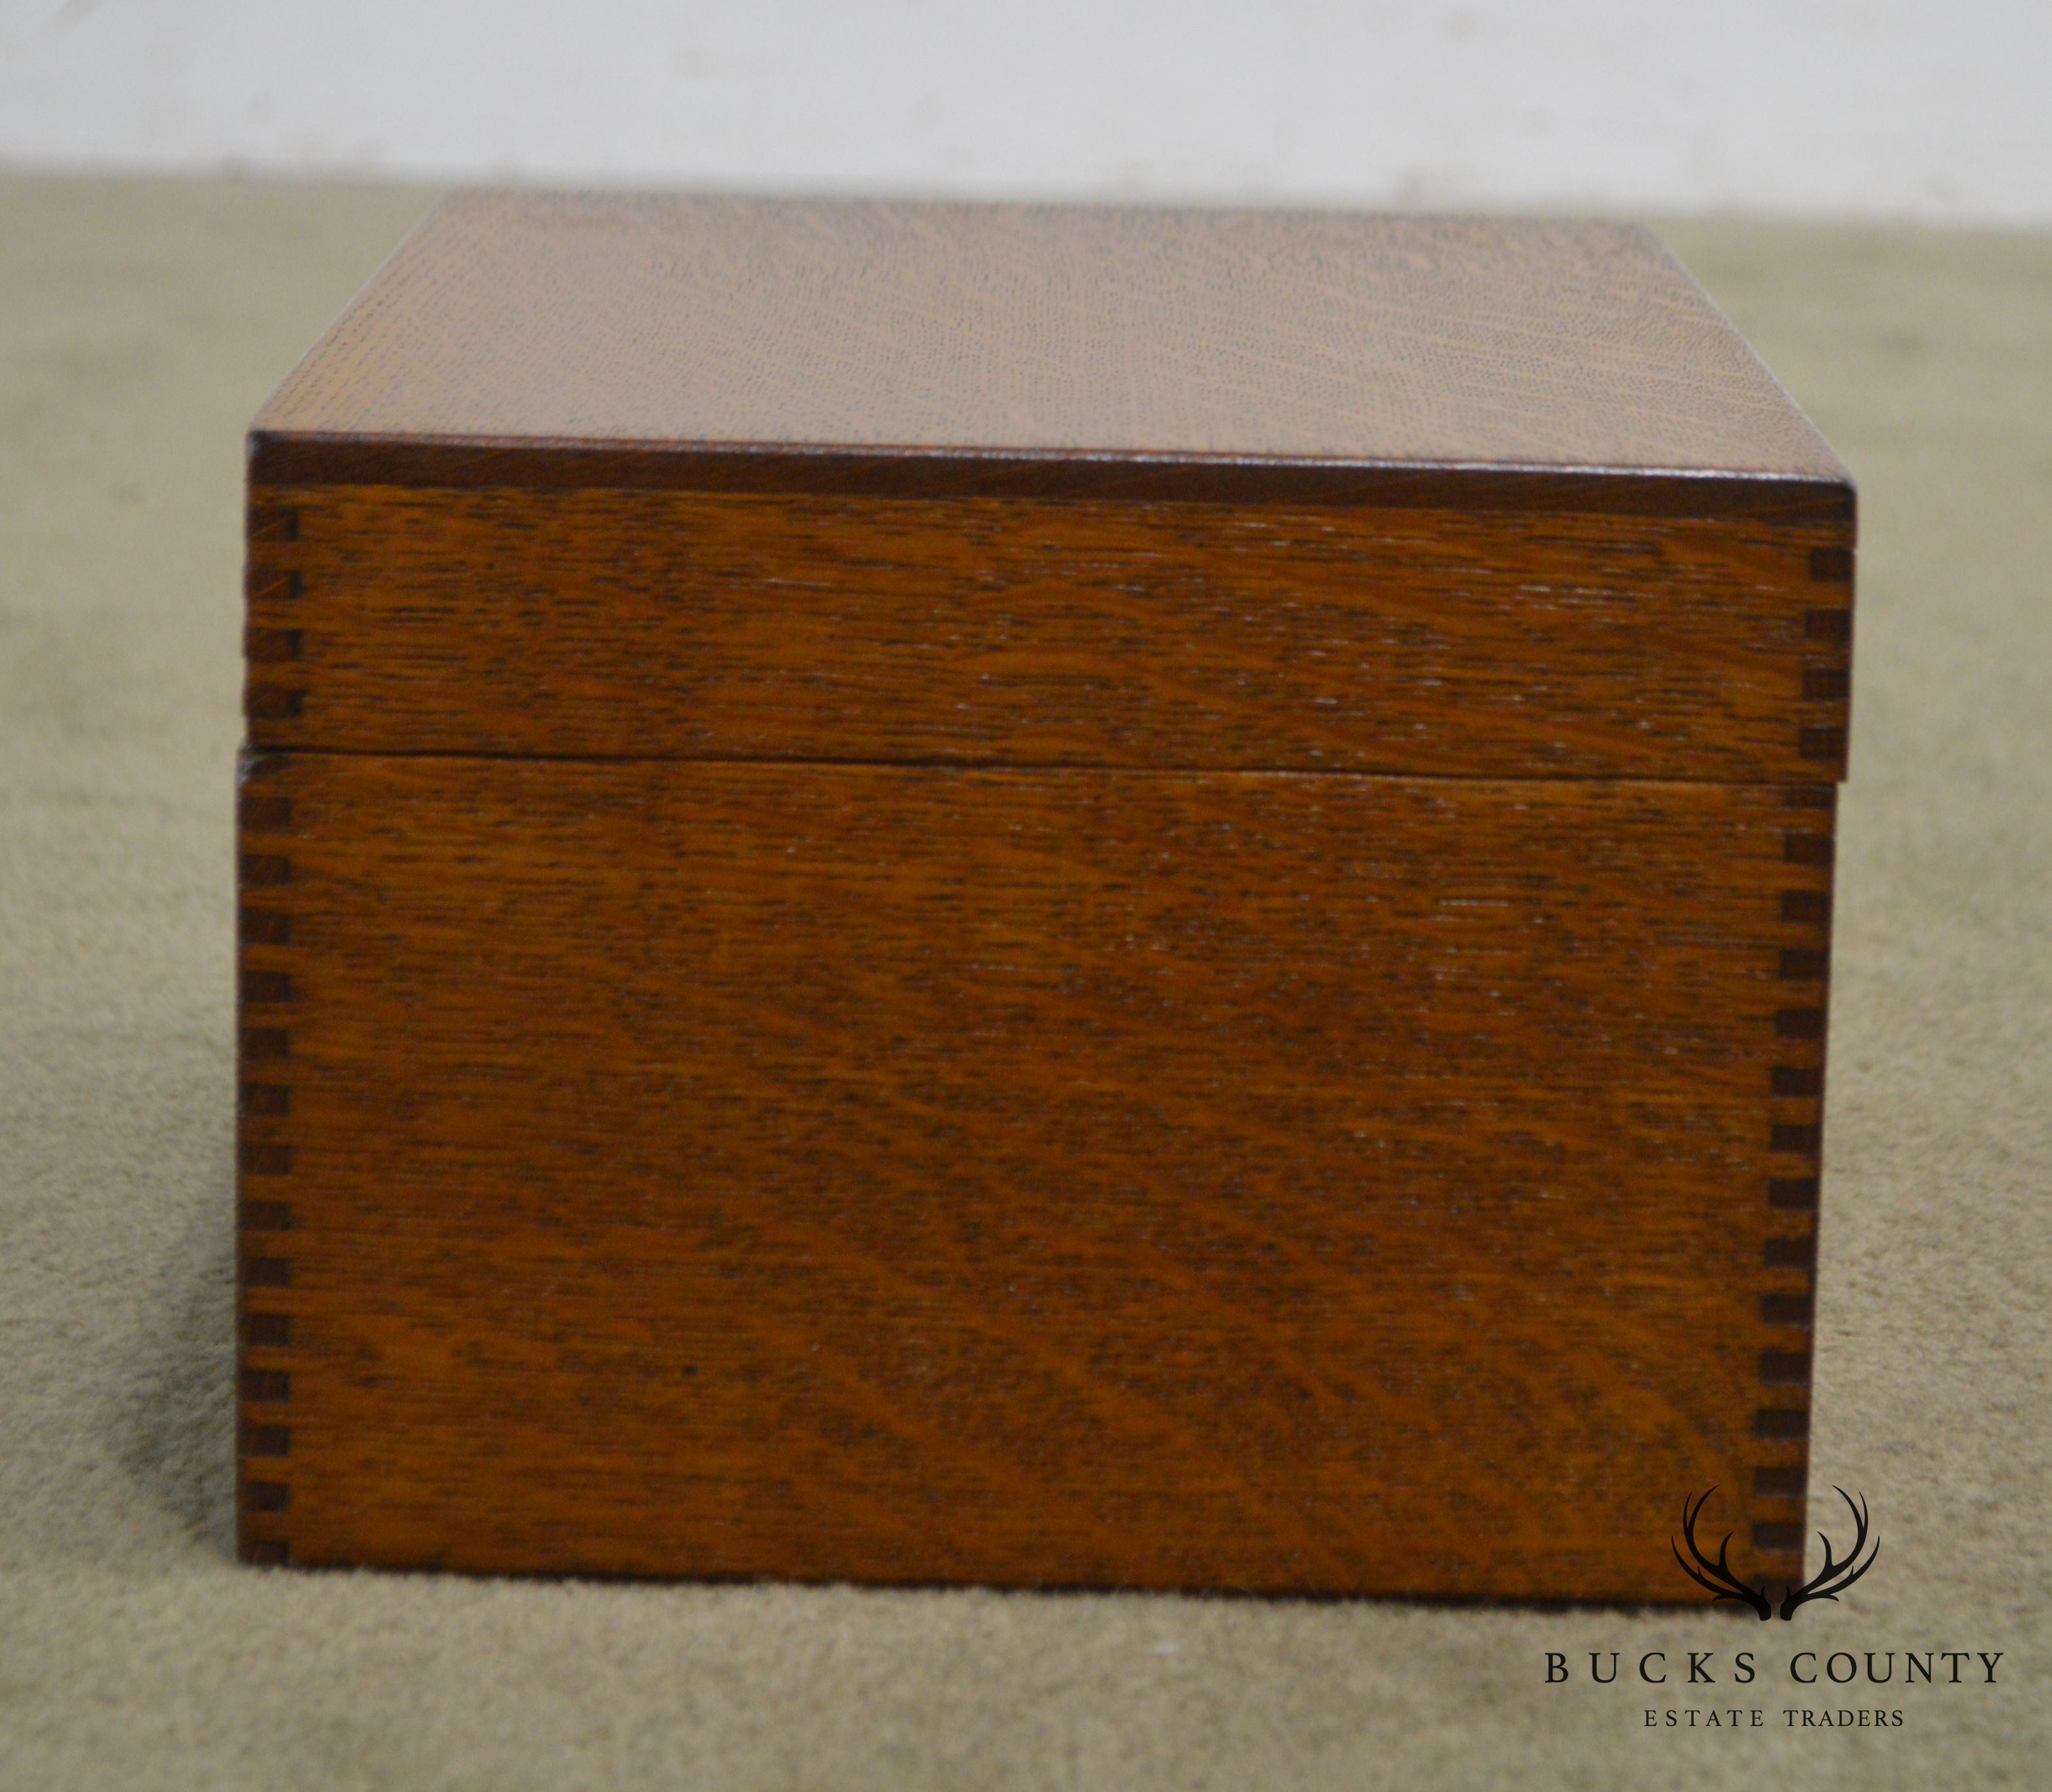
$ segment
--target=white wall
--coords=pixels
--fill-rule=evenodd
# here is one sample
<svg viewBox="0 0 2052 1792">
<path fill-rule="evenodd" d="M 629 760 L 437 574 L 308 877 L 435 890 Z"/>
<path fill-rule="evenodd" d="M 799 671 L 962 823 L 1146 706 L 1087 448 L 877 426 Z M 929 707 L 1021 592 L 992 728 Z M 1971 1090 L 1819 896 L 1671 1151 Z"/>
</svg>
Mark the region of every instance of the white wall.
<svg viewBox="0 0 2052 1792">
<path fill-rule="evenodd" d="M 2052 0 L 0 0 L 0 163 L 191 170 L 335 171 L 450 178 L 876 190 L 1845 213 L 2052 223 Z"/>
</svg>

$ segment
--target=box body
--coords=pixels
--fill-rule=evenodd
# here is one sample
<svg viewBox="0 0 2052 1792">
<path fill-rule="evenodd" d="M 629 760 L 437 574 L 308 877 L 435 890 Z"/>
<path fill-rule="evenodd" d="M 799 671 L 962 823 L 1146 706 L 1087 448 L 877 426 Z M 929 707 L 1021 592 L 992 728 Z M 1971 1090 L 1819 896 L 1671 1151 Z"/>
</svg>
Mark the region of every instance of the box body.
<svg viewBox="0 0 2052 1792">
<path fill-rule="evenodd" d="M 252 1559 L 531 1571 L 1613 1599 L 1696 1598 L 1666 1551 L 1682 1497 L 1714 1484 L 1741 1573 L 1800 1572 L 1834 810 L 1848 700 L 1852 508 L 1844 472 L 1672 265 L 1629 232 L 1461 222 L 968 208 L 472 198 L 431 222 L 268 408 L 252 445 L 249 716 L 242 791 L 242 1540 Z"/>
</svg>

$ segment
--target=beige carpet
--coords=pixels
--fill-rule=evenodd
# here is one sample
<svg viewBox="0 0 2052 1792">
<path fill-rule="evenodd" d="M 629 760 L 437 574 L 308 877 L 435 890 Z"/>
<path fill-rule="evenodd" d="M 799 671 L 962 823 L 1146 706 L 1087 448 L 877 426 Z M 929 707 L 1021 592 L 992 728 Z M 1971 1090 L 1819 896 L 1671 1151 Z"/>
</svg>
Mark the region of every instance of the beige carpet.
<svg viewBox="0 0 2052 1792">
<path fill-rule="evenodd" d="M 1865 527 L 1852 781 L 1845 810 L 1815 1446 L 1819 1479 L 1866 1490 L 1884 1544 L 1881 1565 L 1846 1600 L 1768 1629 L 1747 1618 L 1361 1604 L 509 1583 L 248 1570 L 229 1559 L 230 769 L 237 736 L 239 433 L 260 398 L 426 202 L 408 191 L 0 180 L 0 1787 L 789 1787 L 1963 1786 L 2052 1784 L 2052 239 L 1711 223 L 1666 233 L 1831 435 L 1862 480 Z M 1795 1649 L 2001 1651 L 1997 1683 L 1794 1693 L 1779 1665 Z M 1545 1684 L 1545 1652 L 1760 1649 L 1763 1678 L 1750 1689 Z M 1760 1731 L 1647 1730 L 1645 1710 L 1760 1705 Z M 1783 1708 L 1899 1708 L 1901 1727 L 1788 1730 Z"/>
</svg>

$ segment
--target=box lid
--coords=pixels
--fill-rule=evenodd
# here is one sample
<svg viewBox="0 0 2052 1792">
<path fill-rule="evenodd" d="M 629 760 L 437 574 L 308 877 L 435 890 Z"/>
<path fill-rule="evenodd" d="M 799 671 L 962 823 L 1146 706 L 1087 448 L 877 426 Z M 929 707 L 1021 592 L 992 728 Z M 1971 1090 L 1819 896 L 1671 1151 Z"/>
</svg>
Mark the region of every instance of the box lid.
<svg viewBox="0 0 2052 1792">
<path fill-rule="evenodd" d="M 1842 759 L 1854 493 L 1846 469 L 1708 300 L 1644 232 L 1607 224 L 1315 213 L 472 194 L 444 203 L 263 408 L 251 436 L 251 725 L 259 743 L 453 751 L 672 753 L 1815 780 Z"/>
</svg>

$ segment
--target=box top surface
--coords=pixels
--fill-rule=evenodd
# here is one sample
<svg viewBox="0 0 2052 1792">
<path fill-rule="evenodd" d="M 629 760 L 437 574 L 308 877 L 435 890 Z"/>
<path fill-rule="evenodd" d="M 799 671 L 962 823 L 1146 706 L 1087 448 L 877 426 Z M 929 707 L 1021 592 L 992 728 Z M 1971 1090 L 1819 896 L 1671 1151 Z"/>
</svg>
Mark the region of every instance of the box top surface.
<svg viewBox="0 0 2052 1792">
<path fill-rule="evenodd" d="M 437 484 L 676 485 L 749 489 L 1306 500 L 1688 512 L 1848 507 L 1850 479 L 1830 447 L 1702 292 L 1646 232 L 1604 223 L 1333 213 L 472 193 L 448 199 L 399 250 L 264 408 L 253 436 L 253 474 L 276 480 Z"/>
</svg>

